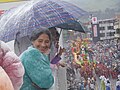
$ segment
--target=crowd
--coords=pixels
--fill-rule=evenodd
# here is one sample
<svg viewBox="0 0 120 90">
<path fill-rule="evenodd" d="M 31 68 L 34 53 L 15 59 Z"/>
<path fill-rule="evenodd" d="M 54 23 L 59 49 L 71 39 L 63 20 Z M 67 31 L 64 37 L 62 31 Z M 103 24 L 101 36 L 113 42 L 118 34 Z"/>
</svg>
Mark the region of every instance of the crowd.
<svg viewBox="0 0 120 90">
<path fill-rule="evenodd" d="M 91 87 L 95 89 L 89 89 L 92 90 L 97 90 L 93 87 L 95 87 L 95 84 L 93 84 L 89 85 L 87 82 L 89 77 L 89 80 L 93 78 L 95 78 L 92 80 L 96 81 L 96 78 L 99 77 L 104 76 L 104 79 L 108 81 L 108 83 L 105 85 L 109 85 L 109 82 L 107 79 L 109 78 L 115 80 L 116 80 L 118 76 L 120 73 L 120 54 L 119 56 L 120 48 L 120 43 L 113 40 L 106 44 L 106 42 L 98 42 L 95 44 L 91 42 L 90 43 L 88 39 L 82 39 L 78 38 L 75 40 L 70 42 L 72 43 L 71 48 L 71 52 L 73 56 L 73 58 L 68 58 L 68 62 L 66 63 L 70 64 L 72 63 L 71 67 L 72 67 L 74 72 L 73 75 L 75 75 L 76 69 L 80 68 L 79 69 L 79 71 L 77 70 L 80 74 L 81 75 L 79 76 L 84 78 L 84 86 L 82 81 L 81 83 L 81 88 L 83 86 L 87 88 L 87 86 L 91 86 Z M 100 89 L 103 90 L 109 90 L 107 86 L 106 89 Z M 70 73 L 69 71 L 68 69 L 68 73 Z M 85 89 L 81 89 L 80 90 L 84 90 Z M 109 59 L 113 58 L 112 59 L 112 60 Z M 70 66 L 67 67 L 70 68 Z M 68 55 L 67 53 L 66 55 Z M 99 84 L 98 86 L 100 86 Z M 89 90 L 88 88 L 87 90 Z M 71 59 L 73 60 L 70 60 Z M 69 79 L 68 80 L 69 82 Z"/>
</svg>

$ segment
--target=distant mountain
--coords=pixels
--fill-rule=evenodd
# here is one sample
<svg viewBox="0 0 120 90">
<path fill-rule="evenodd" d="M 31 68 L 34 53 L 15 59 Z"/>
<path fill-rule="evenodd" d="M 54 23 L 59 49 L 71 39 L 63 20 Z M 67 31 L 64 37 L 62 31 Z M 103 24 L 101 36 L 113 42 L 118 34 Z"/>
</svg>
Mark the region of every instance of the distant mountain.
<svg viewBox="0 0 120 90">
<path fill-rule="evenodd" d="M 95 11 L 102 10 L 103 11 L 107 8 L 111 8 L 112 9 L 116 8 L 120 8 L 120 0 L 63 0 L 69 2 L 76 5 L 77 6 L 89 12 L 90 11 Z"/>
<path fill-rule="evenodd" d="M 105 19 L 114 18 L 116 14 L 120 14 L 120 0 L 63 0 L 69 2 L 76 5 L 77 6 L 93 15 L 94 16 L 95 16 L 99 19 L 97 20 Z M 84 16 L 86 17 L 82 17 L 81 19 L 83 22 L 87 20 L 89 20 L 89 16 Z"/>
<path fill-rule="evenodd" d="M 114 17 L 119 14 L 120 16 L 120 9 L 114 9 L 106 8 L 106 10 L 104 11 L 99 10 L 97 11 L 92 11 L 88 13 L 91 15 L 97 17 L 98 20 L 108 19 L 112 18 L 116 18 Z M 86 22 L 90 20 L 90 16 L 84 16 L 80 18 L 81 23 L 82 22 Z"/>
<path fill-rule="evenodd" d="M 100 20 L 101 19 L 105 19 L 114 18 L 115 16 L 118 12 L 118 10 L 107 8 L 106 7 L 105 11 L 100 11 L 102 10 L 92 12 L 88 12 L 90 13 L 94 16 L 95 16 Z"/>
</svg>

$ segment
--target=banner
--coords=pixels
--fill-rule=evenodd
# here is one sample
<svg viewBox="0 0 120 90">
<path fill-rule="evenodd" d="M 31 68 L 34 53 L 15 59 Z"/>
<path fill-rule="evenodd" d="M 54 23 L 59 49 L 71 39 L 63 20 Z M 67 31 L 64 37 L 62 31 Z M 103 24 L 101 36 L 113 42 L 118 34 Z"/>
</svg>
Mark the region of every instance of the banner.
<svg viewBox="0 0 120 90">
<path fill-rule="evenodd" d="M 26 1 L 24 0 L 0 0 L 0 3 L 9 2 L 13 2 L 22 1 Z"/>
<path fill-rule="evenodd" d="M 92 24 L 97 24 L 97 17 L 92 17 Z"/>
<path fill-rule="evenodd" d="M 93 25 L 93 33 L 94 37 L 97 37 L 98 36 L 97 31 L 97 25 Z"/>
</svg>

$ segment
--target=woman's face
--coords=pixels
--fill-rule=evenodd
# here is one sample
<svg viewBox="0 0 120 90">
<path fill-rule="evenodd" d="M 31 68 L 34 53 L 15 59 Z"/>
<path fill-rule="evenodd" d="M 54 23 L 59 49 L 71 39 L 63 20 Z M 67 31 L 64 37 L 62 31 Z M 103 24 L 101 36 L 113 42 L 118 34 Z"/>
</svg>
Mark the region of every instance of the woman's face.
<svg viewBox="0 0 120 90">
<path fill-rule="evenodd" d="M 33 46 L 39 50 L 41 51 L 39 52 L 45 53 L 49 50 L 50 46 L 50 40 L 48 35 L 46 34 L 41 34 L 36 40 L 32 42 Z"/>
</svg>

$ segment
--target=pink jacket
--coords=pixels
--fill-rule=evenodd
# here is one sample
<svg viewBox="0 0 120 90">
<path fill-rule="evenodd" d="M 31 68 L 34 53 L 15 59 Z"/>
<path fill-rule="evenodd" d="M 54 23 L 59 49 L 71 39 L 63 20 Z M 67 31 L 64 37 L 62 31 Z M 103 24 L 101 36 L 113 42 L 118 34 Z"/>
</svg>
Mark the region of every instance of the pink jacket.
<svg viewBox="0 0 120 90">
<path fill-rule="evenodd" d="M 9 48 L 4 42 L 0 41 L 0 65 L 5 71 L 8 75 L 11 80 L 12 84 L 13 84 L 14 90 L 19 90 L 22 85 L 23 82 L 24 68 L 19 58 L 14 52 L 9 49 Z"/>
</svg>

